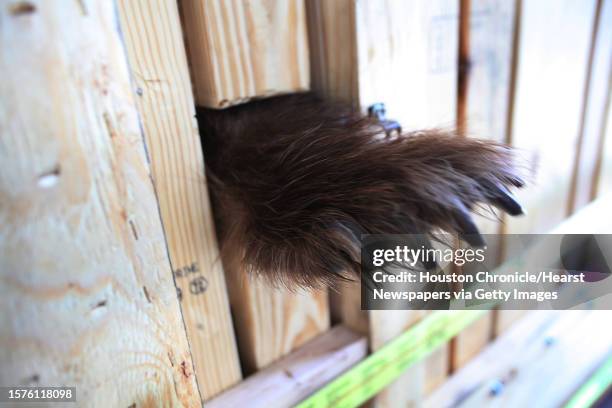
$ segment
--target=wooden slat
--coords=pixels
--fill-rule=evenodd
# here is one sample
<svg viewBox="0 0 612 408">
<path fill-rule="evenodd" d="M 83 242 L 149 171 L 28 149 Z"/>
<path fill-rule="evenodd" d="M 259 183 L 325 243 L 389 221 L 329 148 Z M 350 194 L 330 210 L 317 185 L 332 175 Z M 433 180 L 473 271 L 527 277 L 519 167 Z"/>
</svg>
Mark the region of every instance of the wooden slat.
<svg viewBox="0 0 612 408">
<path fill-rule="evenodd" d="M 252 97 L 307 90 L 309 83 L 308 49 L 304 0 L 257 0 L 248 2 L 219 0 L 180 0 L 187 42 L 196 102 L 201 106 L 220 108 L 243 102 Z"/>
<path fill-rule="evenodd" d="M 311 87 L 313 91 L 332 100 L 356 105 L 359 99 L 356 32 L 355 25 L 355 0 L 336 0 L 332 1 L 320 0 L 306 0 L 310 57 Z"/>
<path fill-rule="evenodd" d="M 612 193 L 612 108 L 611 97 L 609 94 L 608 105 L 608 111 L 604 126 L 605 132 L 602 142 L 602 154 L 600 158 L 600 163 L 598 167 L 596 189 L 595 194 L 597 198 L 606 194 Z"/>
<path fill-rule="evenodd" d="M 521 1 L 519 39 L 517 43 L 515 94 L 512 109 L 510 140 L 514 146 L 522 150 L 523 155 L 535 170 L 535 175 L 526 188 L 519 191 L 517 197 L 527 211 L 527 216 L 506 219 L 504 231 L 508 233 L 544 233 L 565 219 L 571 198 L 572 168 L 575 158 L 580 128 L 582 104 L 588 69 L 588 63 L 596 1 L 565 0 L 559 1 L 545 0 L 536 2 Z M 518 311 L 504 311 L 497 315 L 495 332 L 500 333 L 525 313 Z"/>
<path fill-rule="evenodd" d="M 456 111 L 458 29 L 458 0 L 439 0 L 423 2 L 407 2 L 400 0 L 392 0 L 383 2 L 357 2 L 356 6 L 360 106 L 364 109 L 376 102 L 385 102 L 388 117 L 398 120 L 406 130 L 419 129 L 435 126 L 455 127 Z"/>
<path fill-rule="evenodd" d="M 571 213 L 581 208 L 594 198 L 598 166 L 601 161 L 602 146 L 605 133 L 606 117 L 610 95 L 610 84 L 612 72 L 612 0 L 599 0 L 597 11 L 597 20 L 593 27 L 593 41 L 591 47 L 590 68 L 583 109 L 581 132 L 577 144 L 577 151 L 572 182 L 572 188 L 571 201 L 568 210 Z"/>
<path fill-rule="evenodd" d="M 609 328 L 609 312 L 604 310 L 583 311 L 534 311 L 501 337 L 480 355 L 452 377 L 449 381 L 427 400 L 425 407 L 441 407 L 503 406 L 560 407 L 601 363 L 612 354 L 612 332 Z M 498 389 L 498 394 L 492 394 L 492 389 Z"/>
<path fill-rule="evenodd" d="M 538 2 L 524 1 L 522 7 L 516 95 L 512 141 L 513 145 L 526 151 L 528 157 L 537 167 L 535 178 L 526 189 L 521 190 L 517 195 L 529 214 L 524 217 L 508 219 L 507 233 L 545 233 L 565 218 L 570 196 L 571 178 L 579 132 L 584 90 L 588 69 L 588 59 L 595 13 L 596 0 L 543 0 Z"/>
<path fill-rule="evenodd" d="M 124 50 L 117 27 L 115 2 L 72 2 L 28 1 L 1 3 L 0 66 L 4 76 L 0 84 L 1 103 L 0 180 L 0 260 L 0 382 L 4 385 L 76 386 L 79 404 L 114 406 L 197 406 L 201 404 L 172 276 L 137 113 L 135 109 Z"/>
<path fill-rule="evenodd" d="M 241 376 L 224 275 L 218 253 L 204 172 L 203 155 L 195 115 L 195 110 L 177 6 L 175 1 L 168 0 L 120 0 L 120 16 L 136 98 L 145 136 L 168 249 L 176 283 L 181 295 L 181 306 L 194 360 L 198 383 L 202 397 L 208 399 L 239 381 Z"/>
<path fill-rule="evenodd" d="M 284 288 L 273 287 L 268 283 L 255 278 L 251 279 L 240 271 L 234 271 L 227 277 L 241 360 L 246 376 L 251 374 L 288 354 L 308 341 L 329 328 L 329 312 L 327 291 L 290 291 Z"/>
<path fill-rule="evenodd" d="M 462 24 L 459 68 L 458 123 L 466 136 L 484 138 L 506 143 L 508 129 L 508 113 L 511 100 L 512 65 L 516 4 L 516 0 L 462 0 Z M 452 362 L 453 370 L 461 367 L 481 350 L 488 342 L 491 335 L 494 311 L 464 330 L 453 340 Z M 479 229 L 483 234 L 500 234 L 502 225 L 494 215 L 474 217 Z M 489 259 L 492 268 L 499 263 L 499 259 Z M 491 248 L 491 254 L 496 251 Z M 504 245 L 500 240 L 499 245 Z"/>
<path fill-rule="evenodd" d="M 253 408 L 284 407 L 293 406 L 365 357 L 367 352 L 367 338 L 358 335 L 343 326 L 337 326 L 314 339 L 289 355 L 245 380 L 239 385 L 216 398 L 206 405 L 209 408 L 235 407 L 244 406 L 248 401 L 248 406 Z"/>
</svg>

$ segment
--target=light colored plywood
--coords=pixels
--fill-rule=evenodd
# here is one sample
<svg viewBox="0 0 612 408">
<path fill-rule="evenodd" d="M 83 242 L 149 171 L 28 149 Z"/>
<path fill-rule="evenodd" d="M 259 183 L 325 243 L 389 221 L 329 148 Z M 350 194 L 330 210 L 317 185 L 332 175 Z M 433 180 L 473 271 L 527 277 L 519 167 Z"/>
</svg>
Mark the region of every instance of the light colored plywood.
<svg viewBox="0 0 612 408">
<path fill-rule="evenodd" d="M 376 102 L 385 102 L 388 117 L 399 121 L 405 130 L 444 126 L 455 127 L 456 111 L 458 28 L 458 0 L 439 0 L 423 2 L 408 2 L 400 0 L 371 1 L 356 1 L 356 9 L 360 106 L 364 109 Z"/>
<path fill-rule="evenodd" d="M 471 137 L 480 137 L 505 143 L 507 133 L 510 98 L 512 62 L 512 52 L 515 20 L 516 0 L 470 0 L 469 23 L 469 43 L 467 67 L 468 81 L 466 100 L 467 132 Z"/>
<path fill-rule="evenodd" d="M 217 247 L 204 172 L 203 155 L 195 117 L 195 110 L 177 6 L 176 2 L 168 0 L 120 0 L 119 12 L 137 102 L 151 163 L 151 167 L 171 262 L 177 287 L 181 294 L 181 306 L 190 343 L 201 395 L 208 399 L 239 381 L 241 376 L 225 281 Z"/>
<path fill-rule="evenodd" d="M 2 133 L 0 144 L 0 302 L 0 382 L 4 385 L 76 386 L 80 406 L 197 406 L 201 404 L 186 336 L 174 285 L 138 118 L 134 104 L 125 54 L 119 33 L 114 2 L 69 2 L 32 1 L 1 3 L 0 68 L 5 78 L 0 83 L 0 126 Z"/>
<path fill-rule="evenodd" d="M 365 337 L 360 336 L 340 324 L 309 342 L 291 354 L 245 380 L 239 385 L 219 396 L 205 406 L 212 408 L 232 407 L 244 406 L 247 401 L 250 408 L 288 407 L 293 406 L 351 367 L 365 357 L 367 352 L 367 341 Z"/>
<path fill-rule="evenodd" d="M 244 102 L 253 97 L 306 90 L 309 86 L 309 63 L 304 0 L 257 0 L 245 2 L 236 0 L 180 0 L 196 101 L 199 106 L 218 108 Z"/>
<path fill-rule="evenodd" d="M 462 0 L 462 18 L 459 79 L 458 122 L 466 136 L 482 138 L 505 142 L 507 138 L 509 109 L 511 101 L 513 48 L 516 0 Z M 454 369 L 459 368 L 473 357 L 488 343 L 492 328 L 493 317 L 491 312 L 460 333 L 453 342 L 452 364 Z M 479 229 L 483 234 L 500 234 L 501 225 L 498 219 L 501 215 L 484 214 L 486 215 L 474 217 Z M 488 259 L 492 267 L 499 263 L 499 259 Z"/>
<path fill-rule="evenodd" d="M 545 0 L 535 2 L 526 1 L 522 3 L 517 82 L 512 139 L 513 145 L 525 151 L 527 156 L 535 165 L 537 170 L 533 181 L 516 195 L 529 213 L 524 217 L 507 219 L 507 233 L 545 233 L 565 218 L 569 201 L 572 172 L 579 133 L 584 90 L 587 76 L 589 51 L 592 37 L 596 1 L 570 0 Z"/>
<path fill-rule="evenodd" d="M 598 4 L 598 17 L 593 29 L 593 42 L 591 48 L 589 77 L 584 101 L 581 133 L 577 143 L 577 151 L 572 182 L 572 200 L 568 209 L 570 213 L 580 209 L 595 197 L 598 167 L 601 162 L 602 148 L 605 133 L 606 119 L 610 95 L 610 84 L 612 72 L 612 0 L 600 0 Z"/>
<path fill-rule="evenodd" d="M 231 273 L 228 277 L 230 296 L 240 354 L 245 372 L 248 375 L 266 366 L 291 352 L 311 339 L 328 329 L 329 325 L 329 312 L 327 291 L 290 291 L 284 288 L 274 288 L 268 283 L 242 273 Z"/>
<path fill-rule="evenodd" d="M 509 233 L 545 233 L 564 219 L 571 199 L 572 171 L 580 129 L 582 104 L 588 69 L 589 52 L 592 36 L 596 2 L 571 0 L 555 1 L 545 0 L 537 2 L 520 1 L 520 25 L 516 61 L 516 86 L 514 94 L 510 140 L 519 149 L 535 171 L 535 175 L 526 188 L 517 192 L 517 197 L 527 211 L 527 215 L 519 218 L 506 218 L 504 232 Z M 521 311 L 503 311 L 497 315 L 495 331 L 498 335 L 525 314 Z"/>
</svg>

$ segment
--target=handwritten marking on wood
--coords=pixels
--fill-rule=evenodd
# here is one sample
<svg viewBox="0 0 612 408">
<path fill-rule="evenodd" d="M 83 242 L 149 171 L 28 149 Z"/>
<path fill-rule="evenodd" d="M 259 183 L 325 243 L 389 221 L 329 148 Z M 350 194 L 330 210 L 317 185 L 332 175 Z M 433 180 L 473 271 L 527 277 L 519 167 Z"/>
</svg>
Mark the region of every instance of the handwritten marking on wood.
<svg viewBox="0 0 612 408">
<path fill-rule="evenodd" d="M 224 275 L 218 252 L 204 171 L 203 154 L 195 117 L 195 110 L 177 6 L 172 0 L 120 0 L 120 17 L 132 75 L 133 87 L 143 127 L 167 245 L 183 316 L 194 359 L 198 383 L 203 398 L 208 399 L 241 380 L 241 376 Z"/>
</svg>

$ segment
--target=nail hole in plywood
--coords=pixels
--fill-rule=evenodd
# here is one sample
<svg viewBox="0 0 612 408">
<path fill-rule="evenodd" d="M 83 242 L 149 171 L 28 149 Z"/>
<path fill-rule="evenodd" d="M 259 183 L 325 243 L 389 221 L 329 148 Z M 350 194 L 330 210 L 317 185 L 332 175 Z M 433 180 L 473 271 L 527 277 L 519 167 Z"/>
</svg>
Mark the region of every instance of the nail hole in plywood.
<svg viewBox="0 0 612 408">
<path fill-rule="evenodd" d="M 20 1 L 9 5 L 9 13 L 16 16 L 30 14 L 35 12 L 36 10 L 36 6 L 30 2 L 24 1 Z"/>
</svg>

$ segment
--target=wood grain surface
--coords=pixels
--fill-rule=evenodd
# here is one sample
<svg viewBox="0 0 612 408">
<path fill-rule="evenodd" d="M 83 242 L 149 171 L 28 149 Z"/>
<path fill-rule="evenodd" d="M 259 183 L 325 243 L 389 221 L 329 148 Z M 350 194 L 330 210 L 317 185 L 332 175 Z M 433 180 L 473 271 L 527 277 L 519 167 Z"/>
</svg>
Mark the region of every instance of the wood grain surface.
<svg viewBox="0 0 612 408">
<path fill-rule="evenodd" d="M 119 0 L 119 12 L 132 78 L 133 88 L 150 158 L 152 174 L 176 285 L 181 295 L 181 308 L 190 343 L 201 394 L 204 399 L 208 399 L 239 381 L 241 375 L 224 274 L 218 251 L 206 182 L 202 149 L 195 116 L 195 109 L 177 6 L 175 1 L 167 0 Z"/>
<path fill-rule="evenodd" d="M 6 1 L 0 2 L 0 69 L 5 75 L 0 84 L 0 127 L 2 135 L 0 143 L 0 295 L 0 384 L 21 386 L 76 386 L 79 405 L 88 407 L 131 406 L 199 406 L 201 402 L 172 275 L 144 144 L 130 85 L 128 69 L 113 2 Z"/>
<path fill-rule="evenodd" d="M 308 45 L 304 0 L 258 0 L 245 2 L 236 0 L 180 0 L 196 101 L 199 106 L 221 108 L 244 102 L 250 98 L 309 89 L 309 74 Z"/>
</svg>

